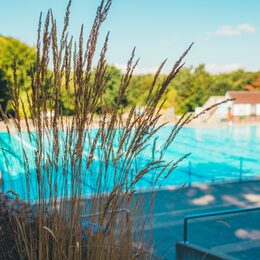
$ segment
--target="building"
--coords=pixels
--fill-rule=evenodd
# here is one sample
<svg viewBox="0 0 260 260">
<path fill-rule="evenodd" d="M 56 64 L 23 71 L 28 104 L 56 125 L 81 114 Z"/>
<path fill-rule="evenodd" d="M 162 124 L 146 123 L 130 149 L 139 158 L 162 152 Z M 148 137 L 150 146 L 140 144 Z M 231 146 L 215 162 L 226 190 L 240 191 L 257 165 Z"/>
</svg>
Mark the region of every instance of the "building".
<svg viewBox="0 0 260 260">
<path fill-rule="evenodd" d="M 213 108 L 200 116 L 200 121 L 204 123 L 211 124 L 217 124 L 220 122 L 239 123 L 256 122 L 256 121 L 260 122 L 260 91 L 229 91 L 223 96 L 211 96 L 205 103 L 202 107 L 197 107 L 194 114 L 198 114 L 202 111 L 214 105 L 215 104 L 220 103 L 228 99 L 234 99 L 231 101 L 229 101 Z"/>
<path fill-rule="evenodd" d="M 235 123 L 244 122 L 249 122 L 260 121 L 260 91 L 230 91 L 226 93 L 225 98 L 228 99 L 235 99 L 232 101 L 228 102 L 226 106 L 227 110 L 227 120 Z"/>
</svg>

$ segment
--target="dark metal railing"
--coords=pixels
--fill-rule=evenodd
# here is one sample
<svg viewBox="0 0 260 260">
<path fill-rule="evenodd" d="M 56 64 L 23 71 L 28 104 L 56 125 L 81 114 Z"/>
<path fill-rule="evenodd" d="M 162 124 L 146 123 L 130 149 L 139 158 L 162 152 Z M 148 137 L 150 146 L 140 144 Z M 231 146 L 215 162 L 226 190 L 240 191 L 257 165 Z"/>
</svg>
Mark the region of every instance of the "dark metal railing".
<svg viewBox="0 0 260 260">
<path fill-rule="evenodd" d="M 87 221 L 86 223 L 88 227 L 89 226 L 92 231 L 96 232 L 100 230 L 102 230 L 103 233 L 107 233 L 108 229 L 108 225 L 104 225 L 103 227 L 100 227 L 99 224 L 91 221 Z M 109 210 L 105 213 L 108 214 L 115 214 L 113 213 L 122 214 L 126 213 L 126 223 L 129 223 L 130 219 L 130 210 L 126 208 L 118 208 L 120 209 L 113 210 Z M 84 214 L 82 215 L 82 219 L 85 220 L 93 217 L 97 217 L 103 214 L 102 212 L 93 212 L 95 213 Z"/>
<path fill-rule="evenodd" d="M 120 213 L 126 213 L 128 220 L 130 215 L 130 210 L 126 208 L 118 208 L 120 209 L 112 210 L 107 211 L 107 214 Z M 104 213 L 100 212 L 94 212 L 96 213 L 83 214 L 82 216 L 83 220 L 84 218 L 88 218 L 102 215 Z"/>
<path fill-rule="evenodd" d="M 197 214 L 186 216 L 184 219 L 183 236 L 183 242 L 186 243 L 188 242 L 187 236 L 188 232 L 188 220 L 194 219 L 203 218 L 209 217 L 222 215 L 235 214 L 247 212 L 260 210 L 260 207 L 250 207 L 252 208 L 247 208 L 231 210 L 226 210 L 213 212 L 201 214 Z"/>
<path fill-rule="evenodd" d="M 242 181 L 243 167 L 243 157 L 240 157 L 239 164 L 240 165 L 239 168 L 239 181 Z"/>
<path fill-rule="evenodd" d="M 208 179 L 209 176 L 207 175 L 199 174 L 195 172 L 194 171 L 192 168 L 192 162 L 189 160 L 187 168 L 179 169 L 179 171 L 183 172 L 183 173 L 187 174 L 187 179 L 188 177 L 187 183 L 189 187 L 191 187 L 193 182 L 193 177 L 194 177 L 199 181 L 208 181 L 213 183 L 219 180 L 220 181 L 225 181 L 226 179 L 225 177 L 221 178 L 215 178 L 219 176 L 212 176 L 212 179 Z M 245 173 L 247 173 L 247 172 L 244 168 L 244 161 L 250 161 L 250 159 L 242 157 L 238 157 L 240 158 L 237 158 L 239 164 L 237 168 L 237 179 L 233 174 L 232 178 L 227 178 L 230 180 L 236 180 L 236 179 L 241 182 L 244 180 L 247 180 L 248 178 L 245 178 Z M 232 161 L 234 162 L 234 158 Z M 249 177 L 250 179 L 250 176 L 248 176 Z"/>
</svg>

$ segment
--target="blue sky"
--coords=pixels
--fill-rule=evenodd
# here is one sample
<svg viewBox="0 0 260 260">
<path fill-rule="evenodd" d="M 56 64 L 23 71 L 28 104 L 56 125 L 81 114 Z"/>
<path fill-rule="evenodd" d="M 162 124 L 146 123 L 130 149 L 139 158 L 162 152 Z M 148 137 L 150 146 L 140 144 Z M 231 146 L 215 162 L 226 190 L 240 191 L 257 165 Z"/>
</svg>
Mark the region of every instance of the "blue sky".
<svg viewBox="0 0 260 260">
<path fill-rule="evenodd" d="M 186 59 L 187 66 L 196 66 L 201 63 L 206 64 L 206 68 L 213 73 L 232 70 L 241 67 L 247 70 L 260 70 L 260 0 L 255 0 L 123 0 L 114 0 L 111 9 L 100 36 L 100 42 L 104 41 L 105 33 L 110 29 L 110 36 L 108 61 L 123 69 L 133 47 L 137 47 L 136 55 L 141 58 L 136 73 L 153 72 L 163 59 L 168 58 L 167 65 L 165 71 L 169 70 L 174 62 L 189 44 L 194 41 L 195 45 Z M 15 37 L 31 45 L 35 45 L 38 18 L 41 11 L 45 14 L 49 8 L 53 10 L 60 26 L 63 21 L 63 15 L 68 1 L 62 0 L 0 0 L 0 34 Z M 78 38 L 81 23 L 85 24 L 87 34 L 94 17 L 99 0 L 73 0 L 70 30 L 71 34 Z"/>
</svg>

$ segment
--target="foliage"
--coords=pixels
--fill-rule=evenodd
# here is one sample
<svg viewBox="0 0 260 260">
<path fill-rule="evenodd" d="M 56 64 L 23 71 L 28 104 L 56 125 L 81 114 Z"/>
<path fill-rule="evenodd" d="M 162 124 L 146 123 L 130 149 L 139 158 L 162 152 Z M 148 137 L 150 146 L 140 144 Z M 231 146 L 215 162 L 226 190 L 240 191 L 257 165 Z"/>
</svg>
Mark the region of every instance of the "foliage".
<svg viewBox="0 0 260 260">
<path fill-rule="evenodd" d="M 35 59 L 36 55 L 35 49 L 21 42 L 16 39 L 10 37 L 0 36 L 0 103 L 4 112 L 7 108 L 11 108 L 10 103 L 8 107 L 8 102 L 10 99 L 9 85 L 14 83 L 13 80 L 13 69 L 14 59 L 16 60 L 17 70 L 17 84 L 21 87 L 21 92 L 25 92 L 25 88 L 28 88 L 30 83 L 30 71 L 34 66 Z"/>
<path fill-rule="evenodd" d="M 256 90 L 258 85 L 257 75 L 259 79 L 259 72 L 247 72 L 242 70 L 238 70 L 233 72 L 214 75 L 208 73 L 205 69 L 205 65 L 200 65 L 196 68 L 183 68 L 181 72 L 177 75 L 175 80 L 170 83 L 168 88 L 164 95 L 165 100 L 164 108 L 174 107 L 176 112 L 180 114 L 190 111 L 194 111 L 196 107 L 203 105 L 210 96 L 218 96 L 225 95 L 226 91 L 237 90 Z M 148 74 L 146 75 L 138 75 L 134 76 L 129 90 L 127 94 L 127 99 L 130 104 L 136 104 L 143 105 L 145 101 L 144 97 L 148 91 L 148 87 L 151 83 L 154 75 Z M 162 75 L 161 74 L 159 82 L 166 76 Z"/>
<path fill-rule="evenodd" d="M 210 96 L 216 96 L 225 95 L 226 91 L 237 90 L 260 90 L 260 76 L 259 72 L 247 72 L 241 69 L 233 72 L 215 75 L 209 74 L 206 70 L 203 64 L 195 68 L 183 68 L 174 81 L 170 83 L 168 88 L 163 97 L 166 99 L 163 108 L 174 107 L 176 112 L 179 114 L 194 110 L 197 106 L 202 106 Z M 30 68 L 30 64 L 34 64 L 36 54 L 35 49 L 28 46 L 12 38 L 0 36 L 0 103 L 4 111 L 7 107 L 11 108 L 9 101 L 10 97 L 8 84 L 12 81 L 13 70 L 12 69 L 14 56 L 16 56 L 18 85 L 20 86 L 20 95 L 25 97 L 25 88 L 28 88 L 30 83 L 29 78 Z M 133 105 L 143 106 L 146 102 L 145 98 L 153 81 L 154 75 L 150 74 L 133 75 L 121 105 L 125 107 L 129 108 Z M 124 73 L 114 66 L 107 66 L 105 76 L 107 83 L 104 95 L 96 112 L 99 112 L 102 106 L 111 109 L 117 105 L 117 93 Z M 74 101 L 67 94 L 64 77 L 62 80 L 62 88 L 59 102 L 61 103 L 63 115 L 73 115 L 75 112 Z M 52 71 L 48 70 L 49 77 L 46 77 L 44 84 L 46 88 L 51 88 L 51 79 Z M 166 75 L 159 76 L 157 85 L 161 84 Z M 91 78 L 94 82 L 94 76 L 97 69 L 93 69 Z M 70 82 L 68 85 L 73 96 L 74 91 Z M 29 111 L 28 105 L 24 97 L 25 109 Z"/>
</svg>

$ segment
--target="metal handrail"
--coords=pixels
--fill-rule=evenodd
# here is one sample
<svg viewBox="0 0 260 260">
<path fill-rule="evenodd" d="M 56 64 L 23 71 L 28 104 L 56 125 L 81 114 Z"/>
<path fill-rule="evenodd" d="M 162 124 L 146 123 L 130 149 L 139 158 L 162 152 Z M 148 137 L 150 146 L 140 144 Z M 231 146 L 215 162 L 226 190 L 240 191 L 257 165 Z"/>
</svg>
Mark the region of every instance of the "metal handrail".
<svg viewBox="0 0 260 260">
<path fill-rule="evenodd" d="M 120 209 L 113 210 L 109 210 L 105 213 L 111 214 L 116 213 L 126 213 L 126 222 L 129 223 L 130 219 L 130 210 L 126 208 L 118 208 Z M 99 216 L 103 214 L 102 212 L 98 212 L 94 213 L 86 214 L 82 215 L 82 219 L 90 218 L 92 217 Z M 94 223 L 90 222 L 90 224 L 91 226 L 96 228 L 97 223 Z M 105 234 L 108 230 L 108 226 L 107 224 L 103 231 Z M 98 228 L 99 230 L 99 227 Z"/>
<path fill-rule="evenodd" d="M 248 208 L 231 210 L 227 210 L 212 212 L 211 213 L 197 214 L 186 216 L 184 219 L 183 239 L 184 244 L 185 243 L 188 243 L 187 239 L 188 227 L 188 220 L 193 219 L 208 217 L 215 216 L 223 215 L 240 213 L 254 211 L 260 210 L 260 207 L 252 207 Z"/>
<path fill-rule="evenodd" d="M 203 179 L 204 177 L 203 175 L 195 173 L 192 170 L 192 164 L 190 160 L 189 160 L 187 169 L 178 169 L 181 171 L 187 174 L 188 175 L 188 179 L 189 187 L 191 187 L 192 183 L 191 177 L 192 178 L 194 176 L 200 178 L 198 179 Z M 243 181 L 243 177 L 244 173 L 248 173 L 247 172 L 244 168 L 244 161 L 247 161 L 248 159 L 244 157 L 240 156 L 239 159 L 238 177 L 238 179 L 241 183 Z M 215 182 L 215 176 L 213 176 L 212 182 Z M 226 178 L 222 178 L 224 182 L 225 179 Z M 207 181 L 207 178 L 206 179 Z"/>
<path fill-rule="evenodd" d="M 119 213 L 126 213 L 126 214 L 129 219 L 130 211 L 130 210 L 126 208 L 119 208 L 121 209 L 111 210 L 107 211 L 108 214 Z M 94 213 L 86 214 L 82 215 L 82 218 L 88 218 L 102 215 L 104 213 L 100 212 L 96 212 Z"/>
</svg>

